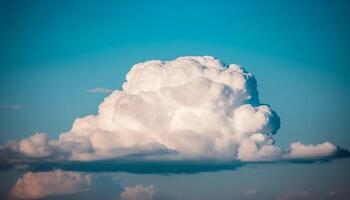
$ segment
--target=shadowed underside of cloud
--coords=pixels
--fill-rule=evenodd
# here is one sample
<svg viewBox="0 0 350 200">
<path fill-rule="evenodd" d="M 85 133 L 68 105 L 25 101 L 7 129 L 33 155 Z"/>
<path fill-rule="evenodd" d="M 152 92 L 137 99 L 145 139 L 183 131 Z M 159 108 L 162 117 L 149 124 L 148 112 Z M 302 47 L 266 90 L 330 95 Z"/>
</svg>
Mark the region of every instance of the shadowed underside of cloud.
<svg viewBox="0 0 350 200">
<path fill-rule="evenodd" d="M 83 161 L 79 161 L 59 160 L 61 161 L 36 159 L 24 160 L 20 158 L 18 162 L 10 163 L 4 163 L 0 164 L 0 169 L 5 170 L 18 169 L 16 170 L 37 172 L 44 171 L 49 171 L 57 169 L 66 171 L 87 172 L 126 172 L 138 174 L 193 174 L 203 172 L 214 172 L 226 170 L 236 170 L 245 166 L 253 166 L 257 164 L 286 163 L 300 163 L 305 164 L 322 163 L 326 163 L 334 159 L 345 158 L 350 157 L 349 151 L 341 149 L 339 149 L 335 155 L 326 157 L 309 159 L 310 158 L 291 158 L 280 160 L 243 162 L 236 160 L 229 161 L 207 160 L 165 160 L 161 161 L 153 160 L 144 160 L 142 156 L 131 156 L 120 158 L 103 160 Z"/>
<path fill-rule="evenodd" d="M 47 162 L 80 161 L 115 160 L 128 158 L 136 156 L 141 160 L 150 162 L 161 161 L 182 161 L 186 160 L 203 161 L 209 160 L 224 161 L 228 163 L 232 161 L 250 162 L 296 160 L 321 160 L 349 156 L 349 152 L 341 149 L 335 145 L 328 142 L 314 145 L 305 145 L 299 142 L 292 143 L 289 149 L 283 150 L 274 144 L 274 137 L 280 126 L 280 120 L 276 112 L 267 105 L 259 102 L 257 83 L 253 75 L 239 66 L 234 64 L 226 65 L 219 60 L 209 56 L 203 57 L 180 57 L 171 61 L 152 60 L 134 65 L 128 73 L 122 90 L 114 90 L 99 106 L 98 114 L 76 119 L 70 131 L 61 134 L 57 140 L 50 140 L 45 133 L 37 133 L 19 142 L 10 142 L 0 147 L 0 158 L 3 163 L 11 163 L 38 160 Z"/>
<path fill-rule="evenodd" d="M 55 169 L 59 169 L 71 171 L 99 172 L 126 172 L 138 174 L 192 174 L 202 172 L 213 172 L 225 170 L 234 170 L 244 165 L 244 163 L 238 162 L 228 162 L 218 163 L 207 161 L 198 162 L 192 161 L 144 161 L 144 162 L 125 160 L 126 161 L 114 160 L 105 160 L 101 161 L 79 161 L 57 162 L 32 162 L 28 164 L 25 170 L 36 171 L 49 171 Z"/>
</svg>

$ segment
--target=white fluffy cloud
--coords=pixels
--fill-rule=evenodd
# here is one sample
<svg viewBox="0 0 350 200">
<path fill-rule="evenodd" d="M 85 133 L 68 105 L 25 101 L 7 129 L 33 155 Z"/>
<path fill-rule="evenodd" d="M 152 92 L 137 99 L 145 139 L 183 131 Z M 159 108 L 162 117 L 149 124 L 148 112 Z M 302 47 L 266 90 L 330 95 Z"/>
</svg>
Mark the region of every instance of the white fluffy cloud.
<svg viewBox="0 0 350 200">
<path fill-rule="evenodd" d="M 48 172 L 39 172 L 37 173 L 29 172 L 19 178 L 14 186 L 11 190 L 9 194 L 9 199 L 38 199 L 53 195 L 68 194 L 76 193 L 82 191 L 87 190 L 91 182 L 91 175 L 86 174 L 82 173 L 72 172 L 66 172 L 59 170 Z"/>
<path fill-rule="evenodd" d="M 321 144 L 313 145 L 305 145 L 299 142 L 295 142 L 297 143 L 292 143 L 290 146 L 290 152 L 288 156 L 288 157 L 293 158 L 300 158 L 311 159 L 316 158 L 314 159 L 331 156 L 336 153 L 337 149 L 337 147 L 331 143 L 327 142 Z"/>
<path fill-rule="evenodd" d="M 51 155 L 51 148 L 48 143 L 49 143 L 49 140 L 46 134 L 44 133 L 36 133 L 28 138 L 21 140 L 19 144 L 19 150 L 29 157 L 47 157 Z"/>
<path fill-rule="evenodd" d="M 75 121 L 72 130 L 60 136 L 61 141 L 73 141 L 91 145 L 91 151 L 79 153 L 74 150 L 71 159 L 87 159 L 106 158 L 126 155 L 143 151 L 155 151 L 163 149 L 169 149 L 177 152 L 173 159 L 181 159 L 185 158 L 192 159 L 208 158 L 227 159 L 260 159 L 259 153 L 265 160 L 268 156 L 265 151 L 260 153 L 260 148 L 269 149 L 272 142 L 272 136 L 279 127 L 279 122 L 275 123 L 272 119 L 277 117 L 267 105 L 259 105 L 256 89 L 255 80 L 252 74 L 245 71 L 237 65 L 226 66 L 220 61 L 211 57 L 180 57 L 173 61 L 149 61 L 134 65 L 127 75 L 122 91 L 114 91 L 99 107 L 99 113 L 95 116 L 89 116 Z M 238 152 L 242 144 L 247 144 L 243 141 L 251 142 L 256 146 L 256 150 L 248 155 Z M 255 134 L 259 134 L 263 137 L 258 141 L 250 138 Z"/>
<path fill-rule="evenodd" d="M 202 57 L 180 57 L 171 61 L 152 60 L 134 65 L 127 75 L 122 90 L 116 90 L 107 97 L 99 106 L 98 114 L 76 119 L 71 130 L 60 135 L 59 139 L 49 141 L 44 134 L 39 133 L 21 141 L 19 145 L 19 151 L 25 155 L 32 158 L 55 156 L 65 159 L 76 160 L 91 160 L 116 158 L 143 153 L 145 159 L 208 159 L 254 161 L 327 156 L 335 153 L 335 146 L 329 143 L 313 146 L 307 146 L 297 143 L 291 145 L 291 152 L 285 155 L 281 149 L 274 145 L 274 136 L 280 126 L 279 116 L 268 106 L 259 102 L 256 81 L 252 74 L 235 64 L 225 65 L 221 61 L 209 56 Z"/>
<path fill-rule="evenodd" d="M 153 185 L 147 186 L 138 185 L 134 187 L 124 187 L 124 191 L 120 194 L 120 199 L 123 200 L 153 200 L 155 196 L 156 192 L 156 191 Z"/>
</svg>

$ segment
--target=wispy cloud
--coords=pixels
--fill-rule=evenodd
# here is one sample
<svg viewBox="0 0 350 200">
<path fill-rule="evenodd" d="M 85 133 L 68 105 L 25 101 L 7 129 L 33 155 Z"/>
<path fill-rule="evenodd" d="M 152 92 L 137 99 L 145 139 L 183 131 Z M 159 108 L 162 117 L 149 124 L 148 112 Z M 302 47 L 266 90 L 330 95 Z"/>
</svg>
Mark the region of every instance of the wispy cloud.
<svg viewBox="0 0 350 200">
<path fill-rule="evenodd" d="M 107 88 L 105 88 L 97 87 L 99 88 L 92 88 L 87 90 L 86 92 L 91 93 L 111 93 L 115 90 Z"/>
<path fill-rule="evenodd" d="M 295 191 L 289 192 L 285 194 L 278 198 L 276 199 L 279 200 L 298 200 L 309 199 L 313 199 L 315 198 L 310 198 L 311 196 L 310 192 L 305 190 L 300 190 L 302 191 Z"/>
<path fill-rule="evenodd" d="M 254 189 L 249 189 L 245 191 L 245 194 L 248 195 L 253 195 L 257 194 L 258 190 Z"/>
<path fill-rule="evenodd" d="M 24 107 L 20 105 L 14 104 L 16 105 L 0 105 L 0 109 L 23 109 Z"/>
<path fill-rule="evenodd" d="M 153 200 L 156 192 L 154 187 L 153 185 L 147 186 L 138 185 L 134 187 L 124 187 L 124 191 L 120 194 L 120 199 L 123 200 Z"/>
</svg>

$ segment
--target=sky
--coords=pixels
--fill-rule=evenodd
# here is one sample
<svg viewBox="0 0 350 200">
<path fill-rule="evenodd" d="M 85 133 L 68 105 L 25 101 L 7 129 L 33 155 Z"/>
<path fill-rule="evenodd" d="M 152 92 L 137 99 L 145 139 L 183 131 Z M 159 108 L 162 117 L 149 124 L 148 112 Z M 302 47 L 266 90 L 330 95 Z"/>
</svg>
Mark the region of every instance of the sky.
<svg viewBox="0 0 350 200">
<path fill-rule="evenodd" d="M 149 60 L 173 60 L 180 56 L 213 56 L 228 64 L 239 64 L 254 75 L 257 81 L 260 101 L 269 104 L 278 114 L 281 119 L 281 126 L 276 137 L 276 144 L 284 148 L 288 147 L 290 143 L 300 141 L 307 144 L 316 144 L 328 141 L 346 149 L 350 149 L 350 138 L 348 134 L 348 115 L 350 104 L 349 47 L 350 43 L 349 14 L 349 3 L 345 1 L 259 1 L 120 1 L 116 0 L 100 2 L 94 1 L 11 1 L 3 0 L 0 4 L 0 72 L 0 143 L 26 138 L 36 132 L 44 132 L 51 138 L 56 138 L 62 133 L 70 130 L 73 122 L 76 118 L 97 113 L 98 106 L 112 89 L 121 89 L 126 76 L 132 65 Z M 340 179 L 340 172 L 348 173 L 349 163 L 347 159 L 323 164 L 313 164 L 263 165 L 234 170 L 230 172 L 217 172 L 218 176 L 226 177 L 223 189 L 207 190 L 210 194 L 204 196 L 216 195 L 221 191 L 224 199 L 230 197 L 229 188 L 233 188 L 237 182 L 234 177 L 248 178 L 243 188 L 235 192 L 245 196 L 244 190 L 252 190 L 248 193 L 257 194 L 261 193 L 274 198 L 282 194 L 303 196 L 306 192 L 333 191 L 346 192 L 346 180 Z M 172 190 L 171 183 L 177 186 L 182 184 L 178 174 L 170 177 L 168 188 L 159 188 L 165 177 L 151 178 L 147 175 L 122 174 L 116 173 L 121 180 L 140 180 L 123 184 L 130 185 L 142 184 L 146 187 L 153 184 L 157 191 L 161 190 L 173 197 L 179 190 Z M 309 171 L 314 178 L 324 173 L 325 179 L 320 181 L 312 178 L 304 187 L 294 187 L 302 181 L 292 179 L 290 185 L 286 184 L 279 189 L 273 190 L 273 186 L 277 186 L 278 178 L 291 178 L 285 175 L 286 171 L 305 175 Z M 184 175 L 191 184 L 200 186 L 190 188 L 195 194 L 207 187 L 205 180 L 215 180 L 216 173 L 202 173 L 198 175 Z M 272 174 L 271 183 L 265 183 L 266 178 L 265 173 Z M 192 195 L 194 200 L 202 195 Z M 322 183 L 330 179 L 332 184 Z M 244 196 L 237 199 L 250 199 Z M 14 172 L 14 177 L 21 176 Z"/>
</svg>

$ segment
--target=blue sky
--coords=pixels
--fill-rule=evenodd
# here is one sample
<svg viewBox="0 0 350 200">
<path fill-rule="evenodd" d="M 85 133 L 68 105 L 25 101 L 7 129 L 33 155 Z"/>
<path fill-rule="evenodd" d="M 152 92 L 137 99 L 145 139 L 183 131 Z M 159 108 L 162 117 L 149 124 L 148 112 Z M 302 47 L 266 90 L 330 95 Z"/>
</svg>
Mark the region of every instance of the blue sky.
<svg viewBox="0 0 350 200">
<path fill-rule="evenodd" d="M 0 143 L 24 138 L 38 131 L 45 132 L 52 138 L 57 138 L 60 133 L 70 130 L 75 118 L 97 113 L 97 105 L 109 94 L 103 93 L 88 93 L 88 89 L 101 87 L 105 88 L 120 89 L 126 74 L 133 64 L 151 59 L 172 60 L 179 56 L 194 55 L 210 55 L 218 58 L 226 63 L 235 63 L 243 66 L 256 77 L 261 101 L 270 105 L 281 116 L 281 127 L 275 141 L 279 146 L 286 147 L 292 142 L 301 141 L 307 144 L 328 141 L 350 150 L 350 138 L 348 129 L 350 101 L 350 53 L 349 2 L 340 0 L 304 1 L 228 1 L 224 0 L 206 1 L 119 1 L 89 1 L 3 0 L 0 4 Z M 349 159 L 321 165 L 291 164 L 252 166 L 231 172 L 205 173 L 198 175 L 175 175 L 171 176 L 151 175 L 117 174 L 122 184 L 129 185 L 142 184 L 147 185 L 152 184 L 168 195 L 185 194 L 186 188 L 201 197 L 209 198 L 221 191 L 223 199 L 232 196 L 231 188 L 235 188 L 234 193 L 244 196 L 244 192 L 250 189 L 260 191 L 266 199 L 278 197 L 281 193 L 305 190 L 313 192 L 328 191 L 346 192 L 349 181 L 341 176 L 349 170 Z M 279 185 L 281 179 L 291 181 Z M 223 187 L 213 186 L 209 182 L 223 185 Z M 0 178 L 0 187 L 6 185 Z M 5 172 L 0 172 L 0 177 L 5 177 Z"/>
</svg>

